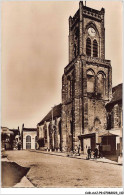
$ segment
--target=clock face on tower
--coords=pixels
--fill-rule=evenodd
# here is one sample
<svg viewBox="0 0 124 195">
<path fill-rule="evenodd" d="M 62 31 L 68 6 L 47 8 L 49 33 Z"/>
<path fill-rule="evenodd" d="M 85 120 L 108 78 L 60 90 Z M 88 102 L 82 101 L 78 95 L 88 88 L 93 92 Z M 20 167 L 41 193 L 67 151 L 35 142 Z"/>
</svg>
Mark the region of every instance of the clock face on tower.
<svg viewBox="0 0 124 195">
<path fill-rule="evenodd" d="M 96 35 L 96 32 L 94 28 L 90 27 L 88 30 L 89 35 L 93 37 L 94 36 Z"/>
</svg>

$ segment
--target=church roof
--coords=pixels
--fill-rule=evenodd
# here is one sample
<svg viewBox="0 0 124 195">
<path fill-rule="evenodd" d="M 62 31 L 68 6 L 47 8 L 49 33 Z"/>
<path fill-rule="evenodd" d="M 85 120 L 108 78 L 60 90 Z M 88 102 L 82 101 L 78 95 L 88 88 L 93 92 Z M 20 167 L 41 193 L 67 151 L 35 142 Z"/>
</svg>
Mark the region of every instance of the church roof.
<svg viewBox="0 0 124 195">
<path fill-rule="evenodd" d="M 61 117 L 61 112 L 62 104 L 60 104 L 53 107 L 53 119 L 55 119 L 57 117 Z M 46 120 L 46 122 L 52 120 L 52 108 L 49 113 L 38 123 L 38 125 L 42 125 Z"/>
</svg>

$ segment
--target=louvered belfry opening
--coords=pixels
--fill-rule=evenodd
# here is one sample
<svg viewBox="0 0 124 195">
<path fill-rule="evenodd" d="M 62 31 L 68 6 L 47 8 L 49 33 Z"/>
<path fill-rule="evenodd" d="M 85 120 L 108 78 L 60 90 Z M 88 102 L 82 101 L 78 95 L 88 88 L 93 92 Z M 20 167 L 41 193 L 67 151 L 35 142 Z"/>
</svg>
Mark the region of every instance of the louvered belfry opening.
<svg viewBox="0 0 124 195">
<path fill-rule="evenodd" d="M 87 38 L 86 43 L 86 52 L 87 56 L 91 56 L 91 42 L 90 38 Z"/>
<path fill-rule="evenodd" d="M 93 57 L 98 57 L 98 45 L 96 40 L 94 40 L 93 43 Z"/>
</svg>

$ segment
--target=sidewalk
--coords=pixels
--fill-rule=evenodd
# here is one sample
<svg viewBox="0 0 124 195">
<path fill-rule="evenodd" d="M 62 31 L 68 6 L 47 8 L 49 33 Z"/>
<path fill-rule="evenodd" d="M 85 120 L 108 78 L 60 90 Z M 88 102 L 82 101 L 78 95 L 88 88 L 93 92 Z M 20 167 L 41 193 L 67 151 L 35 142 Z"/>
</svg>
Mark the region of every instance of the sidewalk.
<svg viewBox="0 0 124 195">
<path fill-rule="evenodd" d="M 80 156 L 73 154 L 75 155 L 70 155 L 70 153 L 60 152 L 48 152 L 50 151 L 46 152 L 48 151 L 34 150 L 30 150 L 30 152 L 44 153 L 45 154 L 53 155 L 65 157 L 74 158 L 79 159 L 88 160 L 87 157 L 87 155 L 81 154 Z M 93 158 L 89 159 L 90 161 L 99 162 L 113 164 L 117 165 L 121 165 L 123 164 L 119 164 L 119 163 L 108 159 L 104 157 L 103 158 L 99 158 L 95 159 Z"/>
<path fill-rule="evenodd" d="M 13 187 L 18 188 L 35 188 L 35 186 L 28 180 L 26 176 L 24 176 L 21 180 L 20 182 L 13 186 Z"/>
<path fill-rule="evenodd" d="M 26 178 L 27 172 L 21 179 L 20 181 L 13 186 L 9 186 L 9 187 L 20 188 L 34 188 L 35 186 L 31 183 L 27 177 Z M 1 158 L 1 162 L 2 162 L 6 163 L 4 162 L 11 163 L 16 163 L 14 164 L 12 165 L 14 166 L 9 168 L 13 170 L 13 168 L 15 165 L 16 164 L 16 166 L 20 166 L 17 162 L 9 160 L 8 159 L 6 156 L 5 158 Z M 10 179 L 13 180 L 14 180 L 14 182 L 18 180 L 18 178 L 16 179 L 15 180 L 14 176 Z M 16 171 L 18 172 L 22 170 L 19 170 L 19 167 Z M 4 175 L 6 175 L 6 173 L 4 170 Z M 14 170 L 13 175 L 15 172 Z M 6 169 L 8 168 L 7 166 Z M 8 175 L 8 170 L 7 173 Z M 8 186 L 3 186 L 6 187 Z"/>
</svg>

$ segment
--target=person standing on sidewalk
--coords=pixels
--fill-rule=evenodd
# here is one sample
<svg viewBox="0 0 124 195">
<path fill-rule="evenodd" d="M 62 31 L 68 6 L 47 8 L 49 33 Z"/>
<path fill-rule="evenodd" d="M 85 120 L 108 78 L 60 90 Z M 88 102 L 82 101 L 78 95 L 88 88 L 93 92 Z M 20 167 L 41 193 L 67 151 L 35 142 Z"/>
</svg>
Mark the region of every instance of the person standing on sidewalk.
<svg viewBox="0 0 124 195">
<path fill-rule="evenodd" d="M 92 158 L 91 157 L 91 148 L 89 146 L 87 151 L 88 155 L 88 159 Z"/>
<path fill-rule="evenodd" d="M 80 157 L 80 145 L 79 143 L 78 150 L 78 154 Z"/>
<path fill-rule="evenodd" d="M 98 149 L 96 147 L 94 153 L 94 158 L 97 158 L 98 156 Z"/>
</svg>

